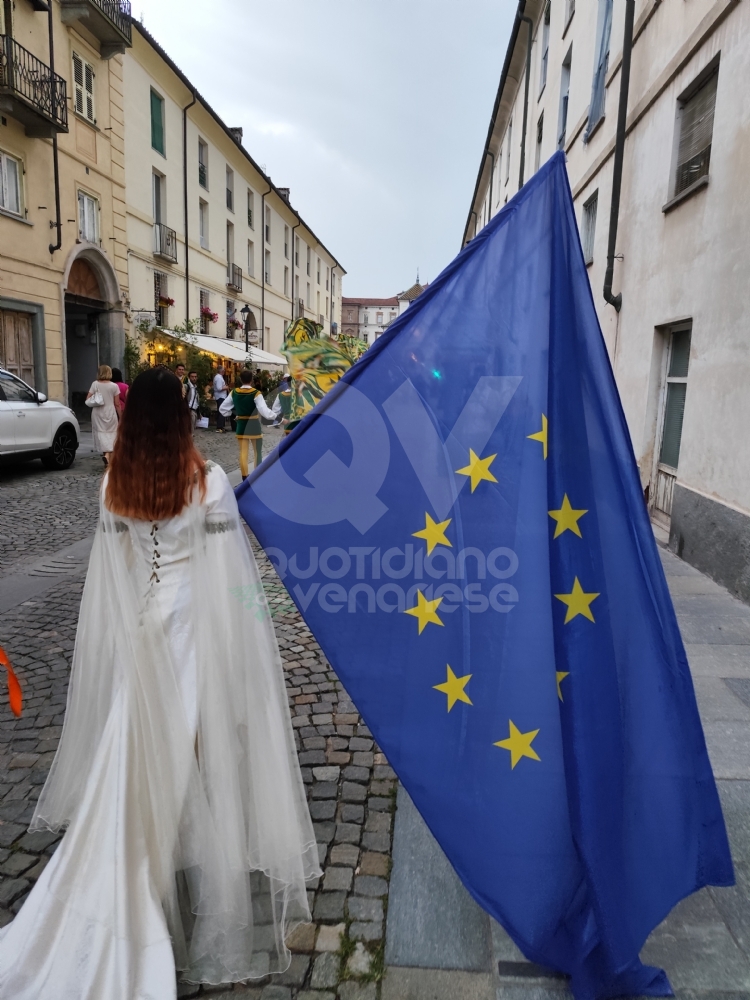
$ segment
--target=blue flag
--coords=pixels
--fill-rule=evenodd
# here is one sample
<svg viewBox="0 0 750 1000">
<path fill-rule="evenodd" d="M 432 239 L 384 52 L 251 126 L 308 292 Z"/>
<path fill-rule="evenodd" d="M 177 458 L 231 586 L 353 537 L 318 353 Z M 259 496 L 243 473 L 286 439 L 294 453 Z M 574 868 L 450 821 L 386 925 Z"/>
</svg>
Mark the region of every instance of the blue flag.
<svg viewBox="0 0 750 1000">
<path fill-rule="evenodd" d="M 643 499 L 630 439 L 591 296 L 562 154 L 556 154 L 465 249 L 238 491 L 240 510 L 273 561 L 296 604 L 417 807 L 470 893 L 504 927 L 529 960 L 568 974 L 577 1000 L 632 994 L 668 995 L 672 990 L 663 971 L 641 965 L 638 952 L 649 934 L 680 899 L 705 885 L 733 884 L 732 861 L 686 658 Z"/>
</svg>

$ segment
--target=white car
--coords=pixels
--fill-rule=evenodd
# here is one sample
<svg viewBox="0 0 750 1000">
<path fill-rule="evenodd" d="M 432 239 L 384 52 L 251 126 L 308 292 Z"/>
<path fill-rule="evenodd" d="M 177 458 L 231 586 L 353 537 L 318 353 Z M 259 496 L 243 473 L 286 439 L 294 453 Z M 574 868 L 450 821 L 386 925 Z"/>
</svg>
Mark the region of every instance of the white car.
<svg viewBox="0 0 750 1000">
<path fill-rule="evenodd" d="M 60 471 L 68 468 L 73 464 L 80 439 L 80 428 L 73 411 L 61 403 L 47 399 L 43 393 L 38 392 L 7 370 L 0 368 L 0 460 L 23 460 L 39 457 L 46 468 Z"/>
</svg>

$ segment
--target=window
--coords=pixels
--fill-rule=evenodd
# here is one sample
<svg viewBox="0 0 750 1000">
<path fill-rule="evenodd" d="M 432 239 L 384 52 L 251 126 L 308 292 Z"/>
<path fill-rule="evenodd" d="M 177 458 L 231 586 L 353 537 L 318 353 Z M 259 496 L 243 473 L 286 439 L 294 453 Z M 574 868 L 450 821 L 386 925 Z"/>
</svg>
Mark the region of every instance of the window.
<svg viewBox="0 0 750 1000">
<path fill-rule="evenodd" d="M 269 250 L 265 250 L 264 255 L 264 271 L 265 283 L 271 285 L 271 255 Z"/>
<path fill-rule="evenodd" d="M 335 296 L 335 274 L 336 273 L 332 272 L 331 279 L 331 290 L 332 296 Z"/>
<path fill-rule="evenodd" d="M 376 315 L 376 324 L 378 325 L 382 325 L 383 323 L 383 313 L 381 312 L 377 312 Z"/>
<path fill-rule="evenodd" d="M 676 470 L 678 466 L 680 452 L 689 362 L 691 335 L 690 329 L 672 331 L 670 338 L 668 368 L 661 444 L 659 462 Z"/>
<path fill-rule="evenodd" d="M 254 229 L 254 193 L 248 188 L 247 195 L 247 212 L 248 226 L 252 229 Z"/>
<path fill-rule="evenodd" d="M 168 293 L 167 289 L 168 275 L 154 270 L 154 292 L 155 320 L 157 327 L 164 327 L 168 326 Z"/>
<path fill-rule="evenodd" d="M 98 242 L 99 218 L 98 220 L 99 208 L 98 201 L 86 193 L 79 191 L 78 196 L 79 224 L 79 239 L 83 241 L 94 243 Z"/>
<path fill-rule="evenodd" d="M 236 319 L 236 309 L 234 300 L 226 300 L 226 339 L 234 339 L 235 329 L 233 325 L 230 325 L 231 321 Z"/>
<path fill-rule="evenodd" d="M 284 296 L 288 296 L 289 292 L 289 269 L 286 265 L 284 268 L 283 281 L 283 292 Z"/>
<path fill-rule="evenodd" d="M 207 290 L 201 289 L 199 292 L 199 306 L 200 314 L 201 332 L 205 335 L 209 334 L 210 323 L 211 321 L 209 316 L 205 314 L 210 308 L 210 295 Z"/>
<path fill-rule="evenodd" d="M 540 83 L 540 96 L 545 87 L 547 78 L 549 49 L 550 13 L 550 0 L 548 1 L 545 7 L 542 29 L 541 48 Z"/>
<path fill-rule="evenodd" d="M 206 189 L 208 189 L 208 145 L 199 138 L 198 147 L 198 172 L 199 184 Z"/>
<path fill-rule="evenodd" d="M 21 215 L 21 190 L 20 181 L 22 174 L 22 167 L 19 161 L 0 151 L 0 208 L 15 214 Z"/>
<path fill-rule="evenodd" d="M 255 255 L 254 252 L 254 245 L 253 241 L 248 240 L 247 269 L 249 277 L 255 277 L 254 260 Z"/>
<path fill-rule="evenodd" d="M 365 312 L 363 323 L 364 321 L 364 325 L 369 325 L 369 314 Z"/>
<path fill-rule="evenodd" d="M 565 8 L 565 25 L 566 29 L 575 12 L 575 0 L 566 0 Z"/>
<path fill-rule="evenodd" d="M 321 295 L 320 291 L 316 291 L 316 313 L 320 316 L 321 299 Z"/>
<path fill-rule="evenodd" d="M 581 236 L 584 259 L 587 265 L 593 261 L 595 233 L 598 203 L 598 189 L 583 205 Z"/>
<path fill-rule="evenodd" d="M 285 225 L 284 228 L 284 256 L 287 260 L 289 257 L 289 227 Z"/>
<path fill-rule="evenodd" d="M 326 282 L 325 286 L 327 291 L 329 288 L 330 267 L 326 267 Z"/>
<path fill-rule="evenodd" d="M 309 277 L 311 274 L 311 248 L 308 246 L 306 249 L 306 272 Z"/>
<path fill-rule="evenodd" d="M 295 267 L 299 267 L 299 238 L 295 236 L 295 250 L 294 259 Z"/>
<path fill-rule="evenodd" d="M 711 149 L 718 76 L 718 67 L 715 67 L 708 78 L 701 82 L 700 87 L 679 103 L 679 137 L 674 188 L 674 195 L 679 194 L 702 177 L 708 175 Z"/>
<path fill-rule="evenodd" d="M 537 127 L 535 155 L 535 164 L 534 168 L 536 172 L 539 168 L 541 160 L 541 155 L 543 135 L 544 114 L 543 111 L 538 120 Z"/>
<path fill-rule="evenodd" d="M 605 84 L 608 65 L 612 18 L 613 0 L 599 0 L 598 11 L 594 74 L 587 126 L 584 136 L 584 142 L 588 141 L 589 137 L 594 129 L 604 116 L 606 91 Z"/>
<path fill-rule="evenodd" d="M 509 179 L 510 169 L 511 153 L 512 135 L 513 121 L 511 117 L 508 124 L 507 133 L 506 156 L 506 160 L 505 183 L 507 184 Z"/>
<path fill-rule="evenodd" d="M 558 149 L 563 149 L 565 144 L 567 125 L 568 109 L 572 55 L 572 45 L 563 62 L 561 72 L 561 87 L 559 116 L 558 139 Z"/>
<path fill-rule="evenodd" d="M 299 300 L 299 275 L 295 275 L 294 280 L 294 296 L 296 300 Z"/>
<path fill-rule="evenodd" d="M 265 208 L 265 242 L 270 245 L 271 241 L 271 210 L 267 205 Z"/>
<path fill-rule="evenodd" d="M 227 222 L 226 227 L 226 257 L 228 265 L 234 264 L 234 226 L 231 222 Z"/>
<path fill-rule="evenodd" d="M 152 89 L 150 93 L 151 111 L 151 144 L 154 149 L 165 156 L 164 102 L 163 98 Z"/>
<path fill-rule="evenodd" d="M 4 394 L 2 398 L 9 402 L 29 402 L 38 403 L 37 397 L 30 391 L 28 387 L 9 373 L 0 373 L 0 388 Z"/>
<path fill-rule="evenodd" d="M 73 70 L 75 97 L 75 112 L 95 124 L 94 87 L 95 74 L 92 66 L 75 53 L 73 53 Z"/>
<path fill-rule="evenodd" d="M 310 282 L 307 282 L 306 287 L 306 306 L 309 308 L 311 304 L 311 287 Z"/>
<path fill-rule="evenodd" d="M 321 281 L 321 262 L 319 257 L 316 257 L 316 266 L 317 284 L 320 285 Z"/>
<path fill-rule="evenodd" d="M 202 200 L 199 200 L 199 236 L 200 246 L 204 248 L 208 248 L 208 203 Z"/>
<path fill-rule="evenodd" d="M 228 167 L 226 169 L 226 206 L 230 211 L 234 212 L 234 171 Z"/>
<path fill-rule="evenodd" d="M 154 172 L 152 175 L 152 203 L 154 222 L 160 225 L 164 220 L 165 200 L 165 178 L 161 175 Z"/>
</svg>

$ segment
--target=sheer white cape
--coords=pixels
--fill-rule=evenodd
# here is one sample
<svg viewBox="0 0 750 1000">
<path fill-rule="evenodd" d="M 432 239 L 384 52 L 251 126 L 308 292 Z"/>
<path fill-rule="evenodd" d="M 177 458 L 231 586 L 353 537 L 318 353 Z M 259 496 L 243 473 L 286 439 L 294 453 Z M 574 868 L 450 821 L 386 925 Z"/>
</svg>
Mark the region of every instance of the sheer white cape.
<svg viewBox="0 0 750 1000">
<path fill-rule="evenodd" d="M 316 845 L 295 750 L 279 654 L 258 571 L 225 473 L 209 463 L 206 498 L 197 496 L 179 517 L 153 525 L 112 515 L 102 503 L 81 608 L 65 722 L 60 745 L 32 821 L 32 830 L 70 828 L 14 922 L 0 932 L 0 997 L 16 1000 L 168 1000 L 175 995 L 175 965 L 187 981 L 213 983 L 234 982 L 285 970 L 291 960 L 284 941 L 294 923 L 310 919 L 305 882 L 320 874 Z M 187 643 L 164 608 L 182 602 L 181 622 L 192 630 Z M 185 663 L 193 673 L 186 686 Z"/>
</svg>

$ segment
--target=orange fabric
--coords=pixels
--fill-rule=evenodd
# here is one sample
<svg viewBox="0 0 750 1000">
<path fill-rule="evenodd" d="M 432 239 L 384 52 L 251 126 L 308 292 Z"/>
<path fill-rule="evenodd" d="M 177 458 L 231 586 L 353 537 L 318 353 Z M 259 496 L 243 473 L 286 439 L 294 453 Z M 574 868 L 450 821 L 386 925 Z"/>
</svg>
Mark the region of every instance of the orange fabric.
<svg viewBox="0 0 750 1000">
<path fill-rule="evenodd" d="M 12 711 L 15 716 L 20 717 L 22 712 L 22 692 L 20 684 L 13 670 L 7 655 L 2 647 L 0 647 L 0 666 L 5 667 L 8 675 L 9 702 Z"/>
</svg>

